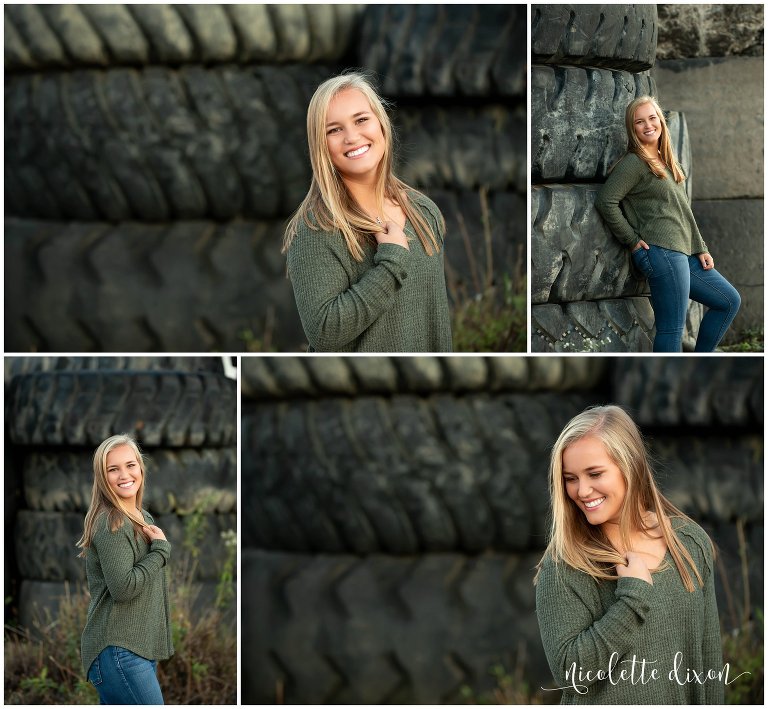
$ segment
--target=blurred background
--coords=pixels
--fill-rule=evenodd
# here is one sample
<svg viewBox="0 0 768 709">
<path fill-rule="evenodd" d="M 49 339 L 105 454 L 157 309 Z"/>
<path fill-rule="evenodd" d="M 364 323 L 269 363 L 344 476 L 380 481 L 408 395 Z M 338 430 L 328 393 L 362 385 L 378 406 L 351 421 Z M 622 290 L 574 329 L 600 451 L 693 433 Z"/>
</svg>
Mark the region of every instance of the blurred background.
<svg viewBox="0 0 768 709">
<path fill-rule="evenodd" d="M 135 437 L 147 458 L 147 492 L 143 503 L 172 544 L 170 588 L 174 658 L 159 664 L 159 680 L 167 703 L 236 704 L 236 609 L 235 586 L 237 554 L 236 370 L 230 358 L 214 357 L 5 357 L 4 512 L 5 704 L 98 704 L 97 694 L 84 678 L 78 653 L 89 600 L 85 578 L 85 562 L 75 545 L 82 534 L 93 482 L 92 455 L 101 440 L 123 432 Z"/>
<path fill-rule="evenodd" d="M 728 703 L 763 703 L 764 411 L 763 358 L 746 356 L 709 358 L 631 357 L 549 357 L 483 357 L 247 358 L 242 363 L 242 699 L 244 703 L 374 703 L 417 704 L 558 702 L 560 693 L 539 690 L 553 686 L 534 613 L 533 571 L 547 543 L 549 499 L 547 477 L 550 448 L 566 422 L 589 405 L 617 403 L 631 413 L 649 442 L 661 491 L 708 531 L 719 550 L 716 583 L 725 657 L 735 672 L 752 672 L 725 688 Z"/>
<path fill-rule="evenodd" d="M 642 352 L 652 350 L 654 323 L 647 282 L 630 267 L 629 252 L 613 236 L 594 207 L 594 199 L 610 168 L 626 152 L 625 108 L 638 95 L 649 94 L 657 97 L 666 115 L 675 151 L 689 177 L 687 187 L 695 219 L 720 271 L 741 292 L 742 306 L 723 342 L 724 351 L 764 351 L 764 193 L 763 145 L 764 5 L 696 5 L 531 5 L 531 256 L 532 350 L 540 352 Z M 692 350 L 704 310 L 699 303 L 690 303 L 683 343 L 684 350 Z"/>
<path fill-rule="evenodd" d="M 385 97 L 392 101 L 399 138 L 399 176 L 437 202 L 447 221 L 447 273 L 456 351 L 525 351 L 526 7 L 522 5 L 5 5 L 5 348 L 15 352 L 219 352 L 302 351 L 307 348 L 280 248 L 284 226 L 308 189 L 311 175 L 306 140 L 306 107 L 318 83 L 348 67 L 371 71 Z"/>
</svg>

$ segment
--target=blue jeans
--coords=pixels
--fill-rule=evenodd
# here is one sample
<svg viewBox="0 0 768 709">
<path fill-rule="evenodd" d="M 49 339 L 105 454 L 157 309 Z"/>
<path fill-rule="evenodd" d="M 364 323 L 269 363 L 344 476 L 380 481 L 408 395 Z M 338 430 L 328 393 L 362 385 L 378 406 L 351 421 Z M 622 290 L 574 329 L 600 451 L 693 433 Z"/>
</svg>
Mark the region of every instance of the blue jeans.
<svg viewBox="0 0 768 709">
<path fill-rule="evenodd" d="M 632 259 L 635 265 L 648 279 L 651 292 L 651 304 L 655 314 L 656 334 L 653 346 L 653 352 L 680 352 L 689 298 L 704 305 L 708 309 L 702 320 L 695 346 L 695 352 L 712 352 L 726 333 L 739 308 L 741 299 L 734 287 L 715 269 L 704 270 L 697 255 L 689 255 L 650 244 L 650 249 L 640 248 L 632 253 Z"/>
<path fill-rule="evenodd" d="M 126 649 L 115 646 L 107 646 L 93 662 L 88 672 L 88 679 L 97 689 L 101 704 L 154 705 L 164 704 L 161 690 L 156 675 L 156 661 L 143 658 Z"/>
</svg>

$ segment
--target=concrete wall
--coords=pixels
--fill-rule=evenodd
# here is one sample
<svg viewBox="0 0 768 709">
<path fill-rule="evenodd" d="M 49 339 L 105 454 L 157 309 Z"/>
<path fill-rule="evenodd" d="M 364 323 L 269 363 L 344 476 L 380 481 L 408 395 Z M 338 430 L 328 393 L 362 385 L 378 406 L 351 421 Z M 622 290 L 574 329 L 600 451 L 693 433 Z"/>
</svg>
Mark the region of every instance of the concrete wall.
<svg viewBox="0 0 768 709">
<path fill-rule="evenodd" d="M 742 307 L 726 338 L 726 342 L 735 338 L 745 329 L 764 327 L 764 240 L 763 236 L 764 160 L 764 42 L 763 38 L 764 12 L 763 5 L 658 5 L 659 37 L 656 62 L 653 71 L 662 105 L 684 112 L 687 119 L 694 162 L 693 185 L 693 210 L 718 270 L 734 283 L 742 296 Z"/>
</svg>

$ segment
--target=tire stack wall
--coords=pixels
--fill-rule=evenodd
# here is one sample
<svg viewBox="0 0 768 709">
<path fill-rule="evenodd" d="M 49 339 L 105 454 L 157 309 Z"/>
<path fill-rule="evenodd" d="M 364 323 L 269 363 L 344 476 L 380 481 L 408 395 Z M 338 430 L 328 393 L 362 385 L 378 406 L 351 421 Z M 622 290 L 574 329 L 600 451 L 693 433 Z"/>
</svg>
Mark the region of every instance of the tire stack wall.
<svg viewBox="0 0 768 709">
<path fill-rule="evenodd" d="M 638 419 L 662 465 L 659 476 L 662 490 L 711 531 L 721 550 L 725 573 L 731 577 L 738 554 L 733 544 L 738 517 L 745 521 L 753 603 L 762 606 L 762 469 L 763 378 L 761 358 L 706 361 L 575 358 L 458 358 L 382 357 L 358 359 L 261 358 L 243 364 L 242 439 L 242 626 L 243 702 L 272 704 L 278 695 L 287 703 L 457 703 L 465 685 L 478 694 L 490 688 L 489 667 L 502 662 L 510 672 L 524 655 L 523 677 L 530 687 L 552 686 L 534 611 L 533 571 L 546 544 L 548 503 L 547 476 L 549 450 L 565 422 L 588 405 L 615 402 L 625 405 Z M 725 627 L 730 628 L 722 586 L 718 597 Z"/>
<path fill-rule="evenodd" d="M 147 493 L 143 502 L 173 545 L 175 563 L 180 564 L 185 554 L 185 520 L 192 514 L 201 515 L 204 532 L 198 544 L 199 562 L 194 581 L 202 599 L 212 600 L 226 552 L 221 532 L 236 529 L 236 382 L 223 374 L 221 358 L 142 358 L 49 357 L 45 358 L 6 358 L 6 451 L 11 455 L 13 477 L 18 504 L 9 516 L 6 508 L 6 538 L 14 565 L 5 579 L 12 589 L 13 611 L 22 625 L 30 628 L 41 613 L 55 613 L 59 600 L 68 590 L 85 594 L 85 565 L 75 544 L 81 535 L 93 483 L 92 453 L 104 438 L 121 432 L 135 436 L 147 458 Z"/>
<path fill-rule="evenodd" d="M 637 95 L 656 94 L 655 82 L 649 73 L 655 58 L 657 31 L 655 5 L 533 5 L 531 11 L 531 162 L 532 166 L 531 243 L 531 345 L 534 352 L 601 352 L 650 351 L 654 334 L 653 317 L 647 284 L 632 267 L 629 253 L 611 234 L 594 208 L 594 199 L 610 168 L 626 150 L 624 109 Z M 667 117 L 679 157 L 690 175 L 691 159 L 685 116 L 672 111 Z M 683 344 L 692 350 L 694 333 L 703 314 L 701 306 L 691 304 Z"/>
<path fill-rule="evenodd" d="M 284 225 L 307 191 L 311 176 L 305 129 L 307 104 L 318 83 L 349 66 L 372 71 L 387 98 L 394 100 L 401 177 L 434 198 L 447 220 L 447 268 L 451 289 L 473 294 L 521 269 L 525 246 L 525 10 L 524 6 L 174 5 L 89 7 L 7 6 L 6 9 L 5 342 L 10 351 L 189 351 L 300 350 L 305 340 L 280 250 Z M 117 287 L 112 272 L 119 261 L 123 280 Z M 111 327 L 118 314 L 123 327 Z"/>
<path fill-rule="evenodd" d="M 284 224 L 305 194 L 310 180 L 305 131 L 307 103 L 316 85 L 337 71 L 357 36 L 361 8 L 356 5 L 172 5 L 46 6 L 25 5 L 5 7 L 6 112 L 5 249 L 6 348 L 13 351 L 238 351 L 263 348 L 298 349 L 304 339 L 280 250 Z"/>
<path fill-rule="evenodd" d="M 656 64 L 653 71 L 662 101 L 685 111 L 690 126 L 692 147 L 697 157 L 692 207 L 699 227 L 715 259 L 716 268 L 732 282 L 742 296 L 741 308 L 726 337 L 726 342 L 735 339 L 742 330 L 762 329 L 764 322 L 764 128 L 764 9 L 763 5 L 697 5 L 659 5 L 659 44 Z M 711 135 L 719 136 L 713 146 Z"/>
</svg>

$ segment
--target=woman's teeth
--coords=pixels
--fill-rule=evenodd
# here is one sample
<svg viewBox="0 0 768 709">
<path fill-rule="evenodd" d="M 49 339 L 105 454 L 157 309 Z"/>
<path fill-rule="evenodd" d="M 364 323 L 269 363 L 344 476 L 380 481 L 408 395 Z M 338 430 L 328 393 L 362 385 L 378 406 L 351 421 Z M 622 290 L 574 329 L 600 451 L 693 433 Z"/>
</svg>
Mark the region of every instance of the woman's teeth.
<svg viewBox="0 0 768 709">
<path fill-rule="evenodd" d="M 596 500 L 589 502 L 584 502 L 585 506 L 589 509 L 596 507 L 600 504 L 605 500 L 605 496 Z"/>
<path fill-rule="evenodd" d="M 370 146 L 366 145 L 358 149 L 345 153 L 345 157 L 356 157 L 365 153 L 368 151 Z"/>
<path fill-rule="evenodd" d="M 133 481 L 129 481 L 131 482 L 122 483 L 118 484 L 119 487 L 124 488 L 128 488 L 132 486 L 134 484 Z"/>
</svg>

